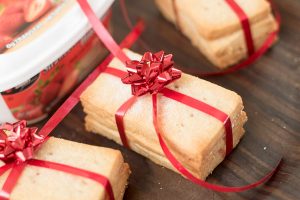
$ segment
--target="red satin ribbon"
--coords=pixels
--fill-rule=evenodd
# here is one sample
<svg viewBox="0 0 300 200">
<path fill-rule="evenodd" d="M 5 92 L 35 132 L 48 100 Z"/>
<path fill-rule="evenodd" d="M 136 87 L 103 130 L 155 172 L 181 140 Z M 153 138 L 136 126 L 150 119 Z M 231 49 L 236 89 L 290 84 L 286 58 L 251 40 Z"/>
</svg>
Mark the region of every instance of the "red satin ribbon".
<svg viewBox="0 0 300 200">
<path fill-rule="evenodd" d="M 243 186 L 236 187 L 224 186 L 209 183 L 202 180 L 196 177 L 185 168 L 175 157 L 169 149 L 162 136 L 159 130 L 159 124 L 157 118 L 157 94 L 152 94 L 153 110 L 153 124 L 155 128 L 161 147 L 164 153 L 167 158 L 171 163 L 180 173 L 193 182 L 205 188 L 220 192 L 239 192 L 251 189 L 256 187 L 260 185 L 270 178 L 277 170 L 279 166 L 281 159 L 278 163 L 274 169 L 265 176 L 257 181 L 253 183 Z M 225 126 L 226 142 L 226 155 L 228 155 L 232 149 L 232 133 L 231 122 L 229 116 L 223 112 L 203 102 L 188 96 L 167 88 L 164 88 L 160 93 L 164 96 L 171 99 L 191 107 L 207 114 L 222 122 Z M 137 96 L 133 96 L 125 102 L 118 110 L 116 114 L 116 122 L 119 132 L 119 134 L 124 146 L 129 147 L 127 142 L 125 130 L 124 125 L 124 117 L 128 109 L 130 109 L 136 101 L 138 97 Z M 127 73 L 124 71 L 111 67 L 107 67 L 107 68 L 104 72 L 120 78 L 124 77 Z"/>
<path fill-rule="evenodd" d="M 273 176 L 273 174 L 277 171 L 280 161 L 277 165 L 276 168 L 275 168 L 265 176 L 256 182 L 247 185 L 236 187 L 226 186 L 222 186 L 206 182 L 196 177 L 185 168 L 175 157 L 169 149 L 164 141 L 162 136 L 159 130 L 159 124 L 157 118 L 157 96 L 155 93 L 153 96 L 152 94 L 153 110 L 153 123 L 161 146 L 164 153 L 173 166 L 183 175 L 196 184 L 197 184 L 208 189 L 209 189 L 220 192 L 240 192 L 254 188 L 260 185 Z"/>
<path fill-rule="evenodd" d="M 65 172 L 71 174 L 91 179 L 101 184 L 105 189 L 109 197 L 109 199 L 114 200 L 114 197 L 111 185 L 107 178 L 99 174 L 85 170 L 62 164 L 34 159 L 31 159 L 24 162 L 20 162 L 8 163 L 1 167 L 0 168 L 0 176 L 10 169 L 12 169 L 8 176 L 0 192 L 0 200 L 8 200 L 12 191 L 16 184 L 26 165 L 31 165 Z M 46 137 L 52 132 L 54 128 L 58 125 L 80 100 L 79 98 L 83 91 L 94 81 L 110 62 L 114 57 L 111 53 L 80 85 L 68 98 L 39 131 L 39 135 Z M 144 22 L 140 20 L 137 24 L 121 43 L 119 48 L 128 48 L 137 40 L 144 28 Z"/>
<path fill-rule="evenodd" d="M 238 15 L 239 19 L 242 19 L 241 22 L 243 29 L 248 50 L 248 52 L 249 57 L 245 60 L 235 65 L 231 66 L 227 69 L 216 72 L 205 72 L 195 73 L 193 74 L 199 77 L 218 76 L 229 74 L 240 70 L 248 67 L 253 63 L 258 60 L 261 56 L 265 54 L 266 52 L 272 45 L 276 39 L 280 29 L 281 23 L 281 17 L 279 12 L 277 8 L 274 3 L 270 0 L 268 0 L 270 3 L 274 13 L 276 21 L 277 21 L 278 25 L 278 29 L 275 31 L 269 34 L 269 35 L 264 42 L 261 47 L 254 52 L 250 55 L 249 54 L 253 50 L 249 51 L 249 46 L 253 46 L 253 39 L 250 39 L 251 32 L 250 27 L 249 21 L 247 18 L 247 21 L 249 22 L 245 22 L 246 16 L 246 14 L 245 14 L 234 12 Z M 130 21 L 129 15 L 126 7 L 125 0 L 120 0 L 120 4 L 122 11 L 123 14 L 126 21 Z M 240 11 L 244 13 L 242 9 L 237 8 L 238 5 L 233 1 L 235 0 L 226 0 L 226 1 L 233 10 L 234 11 Z M 246 25 L 248 28 L 245 29 Z M 251 47 L 250 47 L 251 50 L 253 48 Z M 229 3 L 233 2 L 233 4 Z M 130 25 L 128 22 L 126 23 Z"/>
<path fill-rule="evenodd" d="M 251 56 L 254 52 L 255 51 L 253 39 L 251 31 L 251 28 L 250 23 L 248 17 L 241 7 L 234 1 L 236 0 L 226 0 L 227 3 L 235 13 L 238 17 L 239 19 L 243 30 L 244 36 L 246 43 L 248 52 L 248 56 Z"/>
<path fill-rule="evenodd" d="M 127 12 L 126 5 L 121 5 L 125 3 L 124 1 L 120 1 L 121 7 L 121 12 L 123 13 L 124 19 L 126 23 L 130 30 L 131 29 L 133 28 L 133 25 L 128 15 L 124 14 L 125 13 Z M 137 43 L 143 48 L 146 49 L 150 49 L 146 43 L 141 39 L 138 39 Z"/>
<path fill-rule="evenodd" d="M 123 120 L 126 113 L 130 107 L 134 104 L 137 99 L 137 97 L 135 96 L 133 96 L 124 103 L 120 106 L 116 112 L 115 116 L 115 120 L 117 125 L 118 130 L 121 140 L 122 144 L 127 148 L 129 148 L 128 139 L 127 141 L 124 125 L 124 120 Z"/>
</svg>

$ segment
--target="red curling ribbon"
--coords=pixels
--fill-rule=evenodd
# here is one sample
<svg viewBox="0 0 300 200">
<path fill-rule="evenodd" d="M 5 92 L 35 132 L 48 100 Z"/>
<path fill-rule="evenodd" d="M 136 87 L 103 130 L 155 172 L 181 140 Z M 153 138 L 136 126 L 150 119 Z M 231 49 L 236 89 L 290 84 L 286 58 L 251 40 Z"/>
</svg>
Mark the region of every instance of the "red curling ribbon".
<svg viewBox="0 0 300 200">
<path fill-rule="evenodd" d="M 248 56 L 251 56 L 255 51 L 253 39 L 251 31 L 251 28 L 248 16 L 246 14 L 243 10 L 235 1 L 236 0 L 226 0 L 227 3 L 230 7 L 235 13 L 238 17 L 239 19 L 243 30 L 244 36 L 246 43 L 248 52 Z"/>
<path fill-rule="evenodd" d="M 124 121 L 123 119 L 126 113 L 130 107 L 134 104 L 137 99 L 137 97 L 136 96 L 132 96 L 132 97 L 125 102 L 125 103 L 120 106 L 116 112 L 115 117 L 116 124 L 118 124 L 117 126 L 118 130 L 121 140 L 122 143 L 124 147 L 129 148 L 128 140 L 127 140 L 125 132 Z"/>
<path fill-rule="evenodd" d="M 223 192 L 239 192 L 251 189 L 263 183 L 275 173 L 279 166 L 280 162 L 277 165 L 271 172 L 258 181 L 254 183 L 239 187 L 230 187 L 217 185 L 208 183 L 192 175 L 173 155 L 169 150 L 167 146 L 164 142 L 159 131 L 157 119 L 157 92 L 162 92 L 167 89 L 161 88 L 158 90 L 151 91 L 150 89 L 147 89 L 147 92 L 152 93 L 153 109 L 153 123 L 157 133 L 161 147 L 165 154 L 165 155 L 171 163 L 179 172 L 185 176 L 190 180 L 199 185 L 212 190 Z M 134 104 L 134 100 L 139 96 L 134 96 L 123 104 L 119 110 L 123 111 L 116 118 L 119 118 L 116 121 L 119 131 L 121 128 L 120 136 L 124 141 L 126 138 L 124 124 L 124 116 L 127 110 Z M 134 74 L 143 75 L 148 73 L 138 73 L 141 63 L 142 62 L 135 62 L 136 65 L 132 66 L 132 62 L 129 62 L 129 58 L 119 57 L 117 53 L 116 57 L 120 59 L 124 63 L 128 62 L 130 63 L 127 67 L 128 73 L 129 73 L 125 79 Z M 115 76 L 123 78 L 124 72 L 117 69 L 113 69 L 108 67 L 105 72 Z M 231 132 L 231 138 L 231 142 L 226 142 L 226 145 L 232 145 L 232 137 L 231 123 L 228 116 L 225 118 L 225 132 L 230 132 Z M 129 83 L 133 83 L 133 88 L 136 80 L 140 81 L 143 80 L 141 84 L 145 84 L 147 76 L 145 78 L 144 76 L 140 79 L 134 79 L 127 82 Z M 93 27 L 97 27 L 102 22 L 96 21 L 90 21 Z M 174 98 L 171 99 L 177 100 L 177 94 L 175 91 L 169 89 L 169 90 Z M 89 15 L 96 15 L 90 10 L 83 11 Z M 181 99 L 178 101 L 187 105 L 191 103 L 184 102 L 186 98 Z M 199 110 L 208 114 L 212 111 L 209 108 L 207 113 L 205 110 L 207 109 Z M 138 90 L 137 94 L 146 94 L 143 88 L 141 92 Z M 226 140 L 228 140 L 228 135 L 230 133 L 226 133 Z M 150 82 L 146 88 L 148 88 L 152 85 Z M 82 7 L 82 9 L 90 9 L 87 7 Z M 194 99 L 195 100 L 200 102 L 200 104 L 204 102 Z M 227 153 L 231 151 L 231 149 L 227 150 L 226 148 Z M 217 115 L 219 117 L 213 116 L 218 119 L 221 117 Z M 111 36 L 109 40 L 113 40 Z M 135 92 L 135 88 L 131 91 Z M 123 138 L 121 134 L 125 134 Z M 80 1 L 87 1 L 85 0 L 77 0 Z M 185 96 L 187 95 L 181 94 Z M 102 39 L 102 37 L 99 38 Z"/>
<path fill-rule="evenodd" d="M 126 14 L 127 12 L 126 6 L 124 1 L 120 1 L 121 9 L 121 11 L 124 17 L 124 19 L 126 23 L 129 28 L 129 29 L 133 29 L 133 25 L 130 19 L 128 13 L 126 16 L 125 12 Z M 137 42 L 142 48 L 147 49 L 149 49 L 148 45 L 142 40 L 140 39 L 139 38 Z"/>
<path fill-rule="evenodd" d="M 58 163 L 34 159 L 32 158 L 33 154 L 33 150 L 38 150 L 37 148 L 44 142 L 46 142 L 48 136 L 53 130 L 64 118 L 79 101 L 79 98 L 82 92 L 99 76 L 114 57 L 111 53 L 80 85 L 61 106 L 46 123 L 37 134 L 37 128 L 28 128 L 25 121 L 18 122 L 14 124 L 2 124 L 0 128 L 0 158 L 4 161 L 9 161 L 0 168 L 0 176 L 11 169 L 11 170 L 0 192 L 0 200 L 8 200 L 14 188 L 26 165 L 31 165 L 65 172 L 71 174 L 90 179 L 99 183 L 104 187 L 109 197 L 109 199 L 114 200 L 114 197 L 111 185 L 108 179 L 101 175 L 89 171 Z M 144 28 L 144 21 L 139 21 L 129 34 L 125 38 L 120 45 L 121 48 L 128 48 L 137 40 Z"/>
<path fill-rule="evenodd" d="M 191 97 L 175 91 L 167 88 L 166 88 L 161 91 L 161 92 L 164 96 L 177 101 L 207 114 L 213 117 L 223 123 L 225 128 L 225 132 L 226 152 L 226 156 L 228 156 L 232 150 L 233 148 L 232 124 L 230 118 L 227 114 L 222 111 L 215 108 L 203 102 Z"/>
<path fill-rule="evenodd" d="M 16 185 L 18 180 L 22 173 L 25 168 L 26 164 L 25 162 L 19 162 L 21 163 L 15 162 L 11 169 L 11 170 L 7 178 L 2 187 L 1 193 L 0 194 L 4 196 L 2 197 L 1 195 L 1 199 L 9 199 L 10 195 L 13 190 L 14 186 Z"/>
<path fill-rule="evenodd" d="M 275 19 L 278 25 L 278 29 L 271 33 L 269 35 L 263 43 L 260 48 L 259 48 L 253 53 L 245 60 L 235 65 L 229 67 L 229 68 L 215 72 L 205 72 L 195 73 L 193 74 L 199 77 L 219 76 L 233 73 L 240 70 L 248 67 L 256 61 L 263 55 L 266 53 L 266 52 L 272 45 L 276 39 L 280 29 L 281 23 L 281 17 L 279 12 L 276 6 L 272 1 L 273 0 L 268 0 L 271 5 L 273 11 L 275 16 Z M 122 11 L 123 14 L 126 21 L 130 20 L 126 6 L 125 0 L 120 0 L 120 4 Z M 248 32 L 247 35 L 251 35 Z M 249 39 L 249 43 L 250 45 L 250 41 Z"/>
<path fill-rule="evenodd" d="M 123 62 L 127 60 L 130 60 L 127 56 L 121 49 L 118 44 L 114 41 L 110 34 L 106 29 L 102 22 L 100 22 L 98 18 L 95 14 L 87 1 L 88 0 L 77 0 L 77 1 L 81 7 L 82 10 L 85 14 L 89 20 L 94 30 L 103 43 L 109 50 L 114 56 L 118 58 Z"/>
<path fill-rule="evenodd" d="M 153 123 L 161 146 L 164 153 L 173 166 L 183 175 L 196 184 L 197 184 L 208 189 L 209 189 L 220 192 L 240 192 L 248 190 L 256 187 L 260 185 L 269 179 L 277 170 L 280 163 L 280 161 L 277 165 L 276 168 L 275 168 L 265 176 L 256 182 L 243 186 L 236 187 L 226 186 L 222 186 L 206 182 L 196 177 L 185 168 L 175 157 L 171 152 L 164 141 L 162 136 L 159 130 L 159 124 L 157 118 L 157 95 L 153 93 L 152 97 L 153 107 Z"/>
</svg>

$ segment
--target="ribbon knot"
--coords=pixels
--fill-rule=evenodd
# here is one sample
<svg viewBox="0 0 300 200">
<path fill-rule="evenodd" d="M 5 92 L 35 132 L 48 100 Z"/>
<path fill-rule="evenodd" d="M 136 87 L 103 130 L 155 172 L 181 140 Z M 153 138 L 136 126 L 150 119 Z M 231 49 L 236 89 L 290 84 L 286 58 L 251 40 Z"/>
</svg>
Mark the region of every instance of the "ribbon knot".
<svg viewBox="0 0 300 200">
<path fill-rule="evenodd" d="M 125 77 L 121 79 L 124 84 L 131 84 L 132 94 L 136 96 L 141 96 L 147 93 L 154 94 L 158 93 L 161 90 L 167 85 L 177 79 L 181 78 L 181 71 L 175 68 L 174 69 L 173 55 L 171 54 L 165 55 L 164 51 L 160 51 L 156 53 L 146 52 L 142 57 L 141 61 L 133 60 L 126 62 L 126 67 L 129 74 Z"/>
<path fill-rule="evenodd" d="M 5 123 L 0 126 L 0 159 L 4 161 L 15 160 L 23 162 L 33 157 L 33 152 L 36 147 L 44 141 L 44 137 L 37 134 L 37 127 L 27 127 L 27 124 L 25 120 L 23 120 L 12 124 L 8 123 Z"/>
</svg>

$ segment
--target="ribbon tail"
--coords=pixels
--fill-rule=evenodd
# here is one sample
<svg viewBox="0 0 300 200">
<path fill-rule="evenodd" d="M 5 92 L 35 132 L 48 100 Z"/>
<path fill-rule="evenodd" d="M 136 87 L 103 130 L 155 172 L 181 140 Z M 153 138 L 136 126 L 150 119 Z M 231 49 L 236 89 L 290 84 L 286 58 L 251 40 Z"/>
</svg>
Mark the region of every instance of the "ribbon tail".
<svg viewBox="0 0 300 200">
<path fill-rule="evenodd" d="M 133 28 L 133 24 L 130 19 L 126 5 L 125 0 L 121 0 L 119 1 L 120 3 L 121 11 L 125 21 L 128 27 L 131 29 Z M 140 39 L 137 41 L 141 46 L 142 47 L 147 50 L 150 49 L 146 43 L 141 39 Z"/>
<path fill-rule="evenodd" d="M 12 167 L 12 169 L 7 178 L 4 184 L 3 185 L 2 189 L 0 193 L 0 199 L 3 200 L 8 200 L 10 197 L 11 193 L 22 173 L 26 165 L 26 162 L 21 162 L 23 163 L 15 163 L 11 166 L 7 168 L 10 169 L 8 168 Z"/>
<path fill-rule="evenodd" d="M 121 49 L 111 36 L 102 23 L 98 18 L 91 8 L 87 0 L 77 0 L 81 8 L 89 20 L 94 30 L 103 43 L 110 51 L 114 56 L 118 58 L 123 62 L 125 63 L 128 60 L 130 60 L 127 56 Z"/>
<path fill-rule="evenodd" d="M 92 172 L 82 169 L 77 168 L 70 166 L 62 164 L 49 161 L 40 160 L 36 159 L 32 159 L 27 161 L 29 165 L 51 169 L 55 170 L 60 171 L 74 175 L 87 178 L 97 182 L 101 184 L 105 189 L 108 195 L 110 200 L 114 200 L 114 196 L 112 188 L 110 182 L 105 176 Z"/>
<path fill-rule="evenodd" d="M 188 179 L 196 184 L 206 188 L 209 189 L 220 192 L 240 192 L 254 188 L 260 185 L 269 179 L 277 170 L 281 161 L 281 159 L 274 169 L 269 173 L 265 176 L 259 180 L 253 183 L 246 185 L 238 187 L 223 186 L 209 183 L 202 180 L 196 177 L 185 168 L 175 157 L 171 152 L 167 146 L 159 130 L 157 116 L 157 95 L 153 93 L 152 97 L 153 105 L 153 122 L 159 141 L 161 147 L 165 155 L 172 165 L 183 175 Z"/>
<path fill-rule="evenodd" d="M 125 0 L 120 0 L 119 3 L 120 1 L 120 5 L 123 16 L 126 23 L 129 28 L 132 28 L 133 26 L 128 13 L 126 5 Z"/>
<path fill-rule="evenodd" d="M 120 45 L 121 49 L 122 48 L 129 46 L 133 46 L 132 45 L 136 40 L 138 40 L 141 34 L 145 28 L 145 23 L 141 18 L 136 24 L 131 30 L 131 31 L 126 37 Z"/>
<path fill-rule="evenodd" d="M 128 142 L 126 136 L 124 124 L 124 117 L 129 108 L 136 102 L 137 98 L 136 96 L 133 96 L 129 99 L 123 104 L 121 106 L 117 111 L 115 115 L 115 118 L 118 130 L 121 140 L 122 144 L 127 148 L 129 148 Z"/>
</svg>

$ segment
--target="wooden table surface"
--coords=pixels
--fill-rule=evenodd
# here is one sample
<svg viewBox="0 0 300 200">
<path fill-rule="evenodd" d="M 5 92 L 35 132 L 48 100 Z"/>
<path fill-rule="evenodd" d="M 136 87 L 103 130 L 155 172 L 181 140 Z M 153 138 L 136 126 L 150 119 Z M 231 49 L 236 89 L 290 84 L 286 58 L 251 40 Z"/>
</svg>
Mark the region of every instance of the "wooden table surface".
<svg viewBox="0 0 300 200">
<path fill-rule="evenodd" d="M 283 154 L 283 161 L 277 174 L 268 182 L 259 188 L 239 193 L 218 193 L 199 187 L 175 173 L 153 163 L 149 160 L 108 140 L 101 136 L 86 132 L 84 128 L 84 114 L 80 105 L 75 108 L 56 129 L 52 135 L 71 140 L 99 146 L 109 147 L 121 150 L 132 171 L 124 199 L 133 200 L 143 200 L 162 199 L 166 200 L 219 199 L 276 199 L 293 200 L 300 199 L 300 97 L 300 0 L 275 0 L 282 14 L 283 22 L 279 42 L 258 61 L 249 68 L 234 74 L 220 77 L 207 78 L 207 80 L 234 91 L 242 96 L 249 119 L 246 125 L 246 134 L 238 146 L 227 159 L 220 164 L 207 179 L 208 182 L 233 186 L 239 186 L 257 180 L 269 171 Z M 152 1 L 128 0 L 128 10 L 133 20 L 139 16 L 145 19 L 147 27 L 142 37 L 151 50 L 155 51 L 163 49 L 167 52 L 173 52 L 175 61 L 183 71 L 194 74 L 205 71 L 216 70 L 212 66 L 171 23 L 167 22 L 158 11 Z M 115 38 L 118 42 L 126 35 L 129 30 L 126 25 L 121 14 L 119 5 L 116 1 L 113 7 L 114 13 L 112 23 Z M 146 50 L 136 45 L 133 49 L 141 53 Z"/>
</svg>

